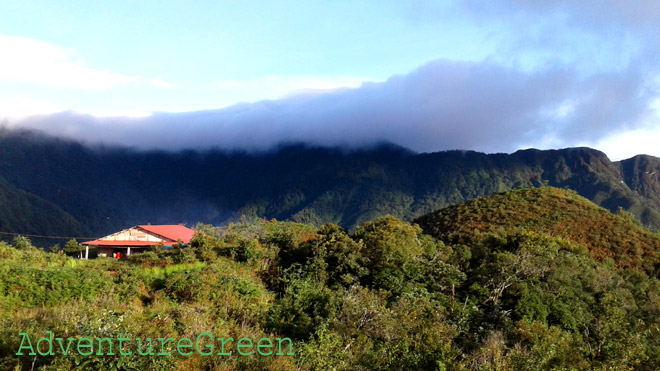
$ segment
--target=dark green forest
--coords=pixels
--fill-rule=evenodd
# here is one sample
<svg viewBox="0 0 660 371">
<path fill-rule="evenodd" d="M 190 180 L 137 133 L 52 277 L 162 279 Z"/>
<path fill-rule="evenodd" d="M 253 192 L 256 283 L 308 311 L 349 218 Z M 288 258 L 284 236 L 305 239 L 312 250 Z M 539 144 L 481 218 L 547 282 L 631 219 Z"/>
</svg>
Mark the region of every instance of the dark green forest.
<svg viewBox="0 0 660 371">
<path fill-rule="evenodd" d="M 660 370 L 660 239 L 625 210 L 614 214 L 571 191 L 550 187 L 511 190 L 461 203 L 422 216 L 411 223 L 390 215 L 362 222 L 349 231 L 333 223 L 318 226 L 248 217 L 220 227 L 200 223 L 190 244 L 133 255 L 127 260 L 101 258 L 86 261 L 34 248 L 25 237 L 0 246 L 0 369 L 95 369 L 329 370 Z M 20 344 L 19 331 L 42 335 L 47 329 L 62 337 L 116 337 L 119 332 L 132 337 L 191 337 L 206 332 L 237 338 L 287 337 L 293 340 L 294 356 L 142 356 L 15 356 Z"/>
<path fill-rule="evenodd" d="M 136 224 L 204 223 L 218 225 L 237 220 L 242 216 L 273 218 L 318 226 L 331 223 L 350 229 L 364 222 L 390 214 L 407 222 L 438 209 L 478 197 L 512 189 L 548 185 L 571 190 L 615 213 L 620 207 L 631 213 L 645 226 L 653 230 L 660 228 L 660 159 L 642 155 L 620 161 L 610 161 L 604 153 L 588 148 L 572 148 L 557 150 L 523 150 L 510 154 L 487 154 L 471 151 L 453 151 L 417 154 L 397 146 L 385 144 L 363 149 L 319 148 L 292 144 L 264 152 L 226 152 L 218 150 L 168 152 L 109 147 L 92 148 L 79 143 L 40 135 L 34 132 L 0 129 L 0 231 L 40 235 L 99 237 Z M 33 240 L 38 246 L 47 247 L 56 242 Z M 12 236 L 0 235 L 0 239 L 10 242 Z M 67 240 L 56 241 L 62 246 Z"/>
</svg>

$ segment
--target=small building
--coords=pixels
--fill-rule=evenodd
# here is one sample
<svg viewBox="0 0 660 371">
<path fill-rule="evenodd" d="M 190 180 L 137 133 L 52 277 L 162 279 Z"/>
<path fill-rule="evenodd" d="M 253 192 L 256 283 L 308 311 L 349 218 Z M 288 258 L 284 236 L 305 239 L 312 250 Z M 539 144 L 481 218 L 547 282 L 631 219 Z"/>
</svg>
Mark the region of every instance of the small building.
<svg viewBox="0 0 660 371">
<path fill-rule="evenodd" d="M 99 239 L 82 243 L 85 247 L 85 252 L 84 259 L 88 259 L 89 255 L 89 246 L 96 246 L 98 250 L 98 256 L 123 258 L 133 254 L 143 252 L 159 244 L 166 246 L 170 246 L 180 241 L 183 243 L 189 243 L 195 231 L 180 225 L 138 225 L 104 237 Z"/>
</svg>

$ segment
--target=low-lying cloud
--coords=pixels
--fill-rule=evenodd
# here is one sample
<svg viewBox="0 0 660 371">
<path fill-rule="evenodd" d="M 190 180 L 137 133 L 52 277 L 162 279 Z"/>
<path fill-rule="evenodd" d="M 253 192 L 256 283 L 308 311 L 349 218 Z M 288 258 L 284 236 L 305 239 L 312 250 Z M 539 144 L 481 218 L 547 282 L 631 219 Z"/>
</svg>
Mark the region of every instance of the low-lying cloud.
<svg viewBox="0 0 660 371">
<path fill-rule="evenodd" d="M 490 152 L 510 152 L 522 147 L 568 146 L 597 141 L 619 131 L 640 127 L 648 112 L 650 94 L 638 69 L 633 66 L 622 72 L 580 77 L 578 73 L 564 67 L 549 68 L 533 72 L 525 72 L 488 62 L 475 63 L 438 60 L 427 64 L 405 75 L 394 76 L 382 83 L 364 83 L 361 87 L 320 94 L 306 94 L 286 98 L 232 106 L 224 109 L 179 113 L 156 113 L 147 117 L 135 118 L 115 117 L 101 118 L 69 112 L 43 116 L 35 116 L 11 122 L 11 126 L 37 129 L 53 135 L 81 140 L 93 146 L 99 143 L 115 144 L 146 149 L 158 148 L 170 150 L 216 148 L 224 149 L 265 150 L 286 142 L 303 142 L 316 145 L 358 146 L 385 140 L 421 152 L 454 149 L 472 149 Z"/>
<path fill-rule="evenodd" d="M 70 51 L 41 41 L 22 37 L 0 35 L 0 46 L 3 56 L 0 60 L 0 80 L 37 84 L 54 87 L 87 90 L 101 90 L 138 81 L 141 77 L 135 76 L 128 76 L 117 73 L 95 69 L 87 66 L 84 60 L 72 58 Z"/>
</svg>

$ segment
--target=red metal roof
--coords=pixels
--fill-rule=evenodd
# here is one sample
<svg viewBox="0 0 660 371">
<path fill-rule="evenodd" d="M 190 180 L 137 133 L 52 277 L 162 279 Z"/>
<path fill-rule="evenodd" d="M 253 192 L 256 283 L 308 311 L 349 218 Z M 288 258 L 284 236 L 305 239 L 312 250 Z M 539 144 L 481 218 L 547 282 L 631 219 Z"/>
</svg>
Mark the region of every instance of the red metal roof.
<svg viewBox="0 0 660 371">
<path fill-rule="evenodd" d="M 121 240 L 95 240 L 81 243 L 84 245 L 88 245 L 111 246 L 129 246 L 142 247 L 155 246 L 159 242 L 151 241 L 143 241 Z M 165 242 L 164 244 L 173 244 L 171 243 Z"/>
<path fill-rule="evenodd" d="M 189 243 L 195 231 L 184 226 L 178 225 L 138 225 L 138 227 L 152 233 L 157 234 L 173 241 L 177 241 L 180 239 L 185 243 Z"/>
<path fill-rule="evenodd" d="M 149 233 L 157 235 L 172 241 L 173 242 L 163 241 L 163 245 L 171 245 L 180 239 L 184 243 L 189 243 L 195 231 L 186 227 L 179 225 L 139 225 L 134 228 L 139 228 L 144 230 Z M 84 242 L 81 244 L 88 245 L 111 246 L 134 246 L 138 247 L 143 246 L 154 246 L 159 242 L 149 241 L 121 240 L 108 240 L 100 239 L 98 240 Z"/>
</svg>

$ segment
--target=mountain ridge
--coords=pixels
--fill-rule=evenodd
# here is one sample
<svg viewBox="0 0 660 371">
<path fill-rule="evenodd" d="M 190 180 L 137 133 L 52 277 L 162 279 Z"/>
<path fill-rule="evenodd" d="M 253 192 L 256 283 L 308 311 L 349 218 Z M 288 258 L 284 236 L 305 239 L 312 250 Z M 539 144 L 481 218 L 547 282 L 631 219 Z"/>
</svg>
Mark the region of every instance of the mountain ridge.
<svg viewBox="0 0 660 371">
<path fill-rule="evenodd" d="M 317 225 L 331 222 L 350 228 L 364 221 L 388 214 L 408 220 L 456 203 L 510 189 L 548 185 L 570 189 L 611 211 L 617 211 L 619 207 L 631 212 L 649 229 L 660 229 L 660 159 L 643 155 L 620 161 L 610 161 L 603 152 L 585 147 L 550 150 L 525 149 L 509 154 L 491 154 L 458 150 L 419 154 L 393 144 L 384 144 L 355 149 L 314 147 L 301 144 L 288 144 L 266 152 L 227 152 L 219 150 L 146 151 L 117 147 L 91 148 L 76 142 L 43 136 L 32 132 L 0 129 L 0 176 L 13 187 L 52 203 L 74 217 L 84 231 L 101 236 L 131 224 L 224 223 L 244 215 L 289 220 Z"/>
</svg>

